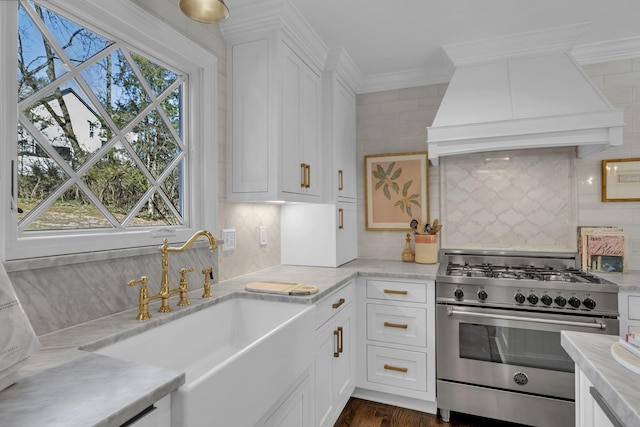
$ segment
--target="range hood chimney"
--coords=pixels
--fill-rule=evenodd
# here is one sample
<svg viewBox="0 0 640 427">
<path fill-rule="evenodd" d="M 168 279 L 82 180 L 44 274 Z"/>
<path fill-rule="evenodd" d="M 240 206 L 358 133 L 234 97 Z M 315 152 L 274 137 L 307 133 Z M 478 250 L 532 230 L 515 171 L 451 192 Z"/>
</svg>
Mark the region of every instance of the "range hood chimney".
<svg viewBox="0 0 640 427">
<path fill-rule="evenodd" d="M 469 153 L 504 150 L 576 146 L 579 158 L 612 146 L 621 146 L 624 123 L 622 110 L 615 109 L 575 61 L 570 51 L 589 24 L 587 23 L 468 43 L 442 46 L 456 68 L 432 126 L 427 128 L 429 159 L 437 166 L 439 157 Z"/>
</svg>

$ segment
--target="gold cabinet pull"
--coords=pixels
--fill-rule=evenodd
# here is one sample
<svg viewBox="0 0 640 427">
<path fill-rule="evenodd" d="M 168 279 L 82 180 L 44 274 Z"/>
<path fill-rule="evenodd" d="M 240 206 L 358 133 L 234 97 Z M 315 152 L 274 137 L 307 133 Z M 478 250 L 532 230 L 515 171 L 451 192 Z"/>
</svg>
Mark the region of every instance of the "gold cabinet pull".
<svg viewBox="0 0 640 427">
<path fill-rule="evenodd" d="M 338 349 L 338 353 L 342 353 L 343 351 L 343 327 L 339 326 L 337 329 L 339 333 L 339 340 Z"/>
<path fill-rule="evenodd" d="M 344 229 L 344 210 L 343 208 L 339 208 L 338 210 L 339 214 L 339 223 L 338 228 L 340 229 Z"/>
<path fill-rule="evenodd" d="M 406 373 L 408 372 L 408 368 L 404 367 L 399 367 L 391 365 L 385 364 L 384 367 L 385 370 L 391 370 Z"/>
<path fill-rule="evenodd" d="M 334 341 L 334 354 L 333 354 L 335 358 L 338 358 L 340 354 L 340 350 L 339 335 L 340 333 L 337 329 L 333 331 L 333 332 L 335 340 Z"/>
<path fill-rule="evenodd" d="M 342 305 L 346 302 L 344 298 L 340 298 L 337 303 L 332 304 L 332 308 L 335 309 L 339 308 Z"/>
<path fill-rule="evenodd" d="M 408 291 L 404 290 L 397 290 L 389 289 L 385 289 L 382 291 L 386 294 L 390 294 L 407 295 L 408 293 Z"/>
<path fill-rule="evenodd" d="M 300 164 L 301 170 L 301 188 L 305 188 L 307 187 L 306 182 L 307 175 L 306 174 L 306 166 L 308 166 L 304 163 L 302 163 Z"/>
<path fill-rule="evenodd" d="M 338 170 L 339 180 L 339 184 L 338 189 L 339 191 L 343 191 L 344 187 L 343 186 L 343 170 Z"/>
<path fill-rule="evenodd" d="M 305 173 L 306 171 L 305 180 L 306 184 L 305 186 L 306 188 L 310 188 L 311 186 L 311 174 L 310 169 L 311 171 L 311 165 L 307 164 L 305 166 Z"/>
<path fill-rule="evenodd" d="M 387 327 L 403 329 L 407 329 L 409 325 L 405 324 L 399 324 L 387 322 L 384 322 L 384 326 Z"/>
</svg>

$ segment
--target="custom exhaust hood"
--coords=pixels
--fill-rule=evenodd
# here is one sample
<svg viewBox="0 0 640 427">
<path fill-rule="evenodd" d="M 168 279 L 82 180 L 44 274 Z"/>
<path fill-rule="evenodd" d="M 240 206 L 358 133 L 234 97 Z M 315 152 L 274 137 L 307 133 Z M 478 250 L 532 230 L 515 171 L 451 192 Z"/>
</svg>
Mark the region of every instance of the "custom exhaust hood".
<svg viewBox="0 0 640 427">
<path fill-rule="evenodd" d="M 442 102 L 431 127 L 427 127 L 429 159 L 437 166 L 439 157 L 469 153 L 503 150 L 576 146 L 579 158 L 612 146 L 621 146 L 624 125 L 623 112 L 614 108 L 572 57 L 570 51 L 589 24 L 587 23 L 468 43 L 442 46 L 456 68 Z"/>
</svg>

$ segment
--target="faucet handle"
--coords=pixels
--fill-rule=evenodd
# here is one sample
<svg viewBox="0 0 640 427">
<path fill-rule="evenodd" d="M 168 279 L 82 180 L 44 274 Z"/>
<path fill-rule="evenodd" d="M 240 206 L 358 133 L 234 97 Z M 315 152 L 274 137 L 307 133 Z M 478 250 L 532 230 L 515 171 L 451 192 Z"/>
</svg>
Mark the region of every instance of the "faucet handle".
<svg viewBox="0 0 640 427">
<path fill-rule="evenodd" d="M 204 291 L 202 297 L 203 298 L 211 298 L 213 295 L 211 291 L 211 288 L 210 277 L 212 280 L 213 276 L 213 272 L 212 274 L 213 269 L 212 267 L 209 267 L 205 268 L 201 271 L 204 276 L 204 286 L 203 284 Z"/>
<path fill-rule="evenodd" d="M 136 319 L 139 320 L 146 320 L 151 318 L 148 308 L 149 302 L 149 294 L 147 284 L 148 280 L 148 276 L 142 276 L 141 278 L 129 281 L 127 286 L 134 286 L 138 284 L 141 284 L 139 296 L 139 313 Z"/>
<path fill-rule="evenodd" d="M 186 273 L 194 271 L 194 266 L 180 269 L 181 279 L 180 277 L 179 294 L 180 299 L 176 306 L 182 306 L 182 307 L 190 305 L 188 298 L 188 281 L 186 275 Z"/>
</svg>

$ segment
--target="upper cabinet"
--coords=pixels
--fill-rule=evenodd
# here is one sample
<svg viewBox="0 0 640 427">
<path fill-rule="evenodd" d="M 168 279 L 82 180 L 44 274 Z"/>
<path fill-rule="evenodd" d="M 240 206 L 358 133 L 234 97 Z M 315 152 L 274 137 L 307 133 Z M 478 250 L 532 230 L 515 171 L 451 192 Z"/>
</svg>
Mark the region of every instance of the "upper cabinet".
<svg viewBox="0 0 640 427">
<path fill-rule="evenodd" d="M 327 174 L 325 178 L 325 202 L 332 203 L 338 201 L 355 202 L 357 196 L 356 173 L 356 112 L 354 84 L 355 79 L 353 76 L 357 71 L 350 58 L 341 48 L 329 53 L 323 78 L 324 98 L 324 115 L 325 137 L 327 145 L 325 153 L 325 159 Z"/>
<path fill-rule="evenodd" d="M 221 25 L 227 43 L 228 61 L 228 98 L 227 193 L 228 201 L 265 201 L 322 202 L 323 192 L 322 109 L 322 71 L 326 58 L 326 48 L 288 0 L 276 1 L 266 0 L 239 6 L 230 18 Z"/>
</svg>

